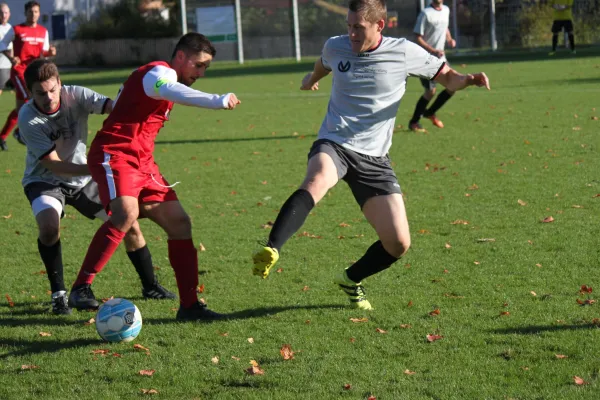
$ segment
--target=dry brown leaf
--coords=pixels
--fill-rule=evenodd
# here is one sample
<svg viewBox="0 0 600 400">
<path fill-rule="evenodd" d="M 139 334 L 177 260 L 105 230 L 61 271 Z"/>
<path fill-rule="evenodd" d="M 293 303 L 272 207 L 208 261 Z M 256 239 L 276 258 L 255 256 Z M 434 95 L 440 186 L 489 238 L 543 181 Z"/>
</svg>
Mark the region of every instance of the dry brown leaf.
<svg viewBox="0 0 600 400">
<path fill-rule="evenodd" d="M 274 223 L 271 221 L 269 221 L 265 224 L 264 224 L 260 226 L 264 229 L 271 229 L 273 227 Z"/>
<path fill-rule="evenodd" d="M 350 227 L 351 225 L 344 222 L 343 222 L 338 225 L 341 227 Z"/>
<path fill-rule="evenodd" d="M 522 206 L 526 206 L 527 204 L 528 203 L 520 199 L 519 200 L 518 198 L 517 203 Z"/>
<path fill-rule="evenodd" d="M 414 371 L 410 371 L 409 369 L 405 369 L 403 373 L 407 375 L 413 375 L 417 373 Z"/>
<path fill-rule="evenodd" d="M 576 126 L 572 128 L 574 131 L 580 131 L 581 129 L 581 127 L 580 126 Z"/>
<path fill-rule="evenodd" d="M 345 384 L 343 387 L 344 390 L 350 390 L 352 386 L 349 384 Z"/>
<path fill-rule="evenodd" d="M 386 334 L 389 332 L 380 328 L 376 328 L 376 332 L 382 334 Z"/>
<path fill-rule="evenodd" d="M 121 358 L 122 356 L 121 354 L 117 353 L 113 353 L 112 356 L 114 357 Z"/>
<path fill-rule="evenodd" d="M 263 370 L 256 364 L 257 365 L 253 365 L 249 368 L 245 370 L 246 373 L 250 375 L 264 375 L 264 370 Z"/>
<path fill-rule="evenodd" d="M 11 295 L 5 294 L 5 296 L 7 300 L 9 307 L 14 307 L 15 305 L 15 304 L 10 296 Z"/>
<path fill-rule="evenodd" d="M 502 311 L 501 313 L 500 311 L 500 316 L 509 316 L 510 314 L 510 312 L 508 311 Z"/>
<path fill-rule="evenodd" d="M 150 355 L 150 350 L 147 348 L 139 344 L 134 344 L 133 348 L 136 350 L 145 351 L 147 355 Z"/>
<path fill-rule="evenodd" d="M 480 265 L 480 262 L 478 261 L 474 261 L 475 266 L 476 265 Z"/>
<path fill-rule="evenodd" d="M 428 314 L 431 316 L 435 316 L 440 315 L 440 311 L 439 309 L 435 309 Z"/>
<path fill-rule="evenodd" d="M 84 325 L 87 326 L 91 325 L 95 323 L 95 319 L 94 318 L 90 318 L 89 320 L 84 322 Z"/>
<path fill-rule="evenodd" d="M 252 344 L 254 343 L 254 339 L 251 337 L 250 337 L 246 339 L 248 340 L 247 341 Z"/>
<path fill-rule="evenodd" d="M 464 220 L 456 219 L 458 220 L 456 220 L 450 223 L 453 225 L 457 225 L 461 224 L 464 225 L 468 225 L 469 223 L 468 221 Z"/>
<path fill-rule="evenodd" d="M 549 217 L 546 217 L 540 222 L 545 223 L 550 223 L 554 221 L 554 218 L 551 216 L 547 216 Z"/>
<path fill-rule="evenodd" d="M 40 367 L 36 365 L 21 365 L 21 370 L 30 370 L 37 369 Z"/>
<path fill-rule="evenodd" d="M 530 294 L 535 297 L 536 295 L 537 297 L 537 293 L 534 291 L 530 291 Z"/>
<path fill-rule="evenodd" d="M 425 335 L 428 342 L 435 342 L 435 341 L 443 339 L 444 336 L 440 335 L 432 334 Z"/>
<path fill-rule="evenodd" d="M 52 336 L 52 334 L 48 332 L 42 332 L 44 331 L 40 332 L 39 331 L 39 335 L 42 337 L 47 337 Z"/>
<path fill-rule="evenodd" d="M 429 234 L 430 232 L 431 231 L 424 229 L 422 229 L 417 232 L 420 234 Z"/>
<path fill-rule="evenodd" d="M 235 356 L 232 356 L 231 358 L 237 361 L 240 361 L 240 358 Z"/>
<path fill-rule="evenodd" d="M 445 248 L 450 249 L 452 247 L 450 243 L 445 243 Z"/>
<path fill-rule="evenodd" d="M 294 354 L 295 352 L 291 350 L 291 345 L 287 344 L 283 344 L 280 350 L 280 353 L 284 360 L 290 360 L 294 358 Z"/>
<path fill-rule="evenodd" d="M 350 322 L 351 321 L 355 323 L 360 323 L 367 322 L 368 320 L 368 318 L 364 318 L 365 317 L 361 318 L 350 318 Z"/>
<path fill-rule="evenodd" d="M 412 325 L 408 324 L 400 324 L 399 327 L 403 329 L 407 329 L 412 328 Z"/>
<path fill-rule="evenodd" d="M 302 290 L 303 291 L 308 291 L 309 289 L 309 287 L 308 286 L 304 286 Z"/>
<path fill-rule="evenodd" d="M 591 294 L 593 291 L 593 289 L 590 285 L 589 287 L 586 285 L 582 285 L 579 292 L 581 294 Z"/>
<path fill-rule="evenodd" d="M 91 354 L 97 355 L 98 354 L 105 355 L 111 352 L 107 349 L 96 349 L 91 351 Z"/>
<path fill-rule="evenodd" d="M 148 394 L 149 395 L 156 394 L 160 393 L 157 390 L 153 389 L 140 389 L 143 395 L 144 394 Z"/>
<path fill-rule="evenodd" d="M 581 377 L 577 376 L 574 376 L 573 379 L 575 384 L 578 385 L 584 385 L 589 384 L 588 382 L 584 381 Z"/>
<path fill-rule="evenodd" d="M 8 219 L 12 218 L 12 213 L 7 214 L 9 215 L 3 216 L 1 217 L 4 219 Z"/>
<path fill-rule="evenodd" d="M 414 301 L 410 300 L 407 305 L 407 308 L 409 308 L 413 306 L 413 302 Z"/>
<path fill-rule="evenodd" d="M 282 269 L 281 267 L 277 269 L 276 272 L 279 273 L 283 272 L 283 267 Z"/>
<path fill-rule="evenodd" d="M 199 285 L 197 288 L 197 292 L 199 293 L 203 293 L 205 289 L 205 285 L 203 284 Z"/>
<path fill-rule="evenodd" d="M 354 343 L 356 340 L 356 338 L 352 337 L 348 340 L 352 343 Z"/>
<path fill-rule="evenodd" d="M 474 184 L 470 186 L 466 189 L 469 190 L 475 190 L 479 189 L 478 185 L 476 184 Z"/>
<path fill-rule="evenodd" d="M 201 242 L 198 247 L 198 250 L 202 252 L 205 251 L 206 251 L 206 248 L 205 247 Z"/>
<path fill-rule="evenodd" d="M 220 332 L 219 335 L 224 337 L 228 337 L 229 334 L 226 332 Z"/>
<path fill-rule="evenodd" d="M 218 364 L 219 362 L 219 358 L 216 356 L 215 356 L 211 358 L 211 362 L 214 364 Z"/>
<path fill-rule="evenodd" d="M 595 303 L 596 301 L 597 300 L 589 299 L 584 300 L 576 299 L 577 303 L 581 305 L 591 305 Z"/>
<path fill-rule="evenodd" d="M 568 356 L 560 354 L 555 354 L 555 357 L 558 359 L 563 359 L 568 358 Z"/>
<path fill-rule="evenodd" d="M 155 370 L 140 370 L 139 373 L 139 375 L 144 376 L 152 376 L 155 372 Z"/>
</svg>

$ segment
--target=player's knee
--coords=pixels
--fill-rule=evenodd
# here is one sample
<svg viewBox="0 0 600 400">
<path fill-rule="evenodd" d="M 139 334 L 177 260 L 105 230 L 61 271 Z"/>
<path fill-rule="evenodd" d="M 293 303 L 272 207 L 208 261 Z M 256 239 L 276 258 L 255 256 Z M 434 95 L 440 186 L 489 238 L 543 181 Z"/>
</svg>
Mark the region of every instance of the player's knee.
<svg viewBox="0 0 600 400">
<path fill-rule="evenodd" d="M 59 239 L 60 235 L 59 228 L 58 224 L 47 223 L 39 226 L 39 239 L 42 244 L 46 246 L 51 246 L 55 244 Z"/>
<path fill-rule="evenodd" d="M 113 225 L 118 229 L 125 232 L 129 231 L 137 220 L 139 215 L 139 210 L 134 207 L 128 207 L 126 208 L 113 209 L 110 219 Z"/>
<path fill-rule="evenodd" d="M 324 174 L 318 174 L 313 177 L 307 180 L 302 184 L 301 188 L 307 190 L 312 196 L 315 204 L 323 198 L 332 185 Z"/>
<path fill-rule="evenodd" d="M 169 232 L 167 232 L 170 238 L 186 238 L 191 237 L 192 227 L 190 218 L 185 212 L 174 217 L 169 219 Z"/>
<path fill-rule="evenodd" d="M 435 96 L 437 89 L 435 88 L 430 88 L 432 89 L 428 89 L 425 93 L 425 98 L 430 100 Z"/>
<path fill-rule="evenodd" d="M 411 244 L 410 237 L 396 237 L 385 240 L 382 240 L 383 248 L 392 256 L 398 258 L 402 257 L 408 250 Z"/>
</svg>

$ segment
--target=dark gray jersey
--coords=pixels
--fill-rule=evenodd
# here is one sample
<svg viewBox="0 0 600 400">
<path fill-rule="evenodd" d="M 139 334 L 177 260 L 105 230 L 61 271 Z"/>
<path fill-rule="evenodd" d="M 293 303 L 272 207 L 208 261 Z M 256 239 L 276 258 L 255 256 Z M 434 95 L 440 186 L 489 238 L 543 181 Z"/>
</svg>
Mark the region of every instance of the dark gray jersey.
<svg viewBox="0 0 600 400">
<path fill-rule="evenodd" d="M 36 107 L 32 99 L 21 108 L 18 117 L 18 122 L 20 133 L 27 144 L 26 166 L 22 182 L 23 186 L 33 182 L 44 182 L 76 188 L 84 187 L 90 180 L 91 176 L 68 177 L 58 176 L 42 166 L 40 160 L 55 150 L 61 160 L 77 164 L 87 164 L 86 148 L 88 132 L 88 116 L 92 113 L 101 114 L 108 98 L 87 88 L 78 86 L 62 86 L 60 109 L 52 114 L 43 113 Z"/>
<path fill-rule="evenodd" d="M 325 43 L 321 59 L 324 66 L 333 72 L 332 90 L 326 116 L 319 131 L 319 138 L 331 140 L 349 149 L 365 155 L 378 156 L 386 155 L 390 147 L 396 117 L 402 96 L 405 92 L 407 78 L 411 76 L 428 79 L 434 78 L 443 65 L 443 61 L 432 55 L 419 46 L 403 38 L 383 37 L 378 47 L 370 51 L 358 54 L 352 51 L 348 35 L 344 35 L 331 38 Z"/>
</svg>

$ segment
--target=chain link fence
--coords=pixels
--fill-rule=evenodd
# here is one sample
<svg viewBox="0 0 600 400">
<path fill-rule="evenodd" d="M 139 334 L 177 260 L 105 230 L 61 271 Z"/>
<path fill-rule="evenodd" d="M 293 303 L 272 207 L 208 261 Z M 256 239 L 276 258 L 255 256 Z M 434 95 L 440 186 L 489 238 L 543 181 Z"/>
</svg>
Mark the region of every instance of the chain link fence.
<svg viewBox="0 0 600 400">
<path fill-rule="evenodd" d="M 298 32 L 294 28 L 294 9 L 292 0 L 185 0 L 186 19 L 188 29 L 204 33 L 212 28 L 202 16 L 212 10 L 234 10 L 239 5 L 239 19 L 232 22 L 235 26 L 229 34 L 209 35 L 219 48 L 224 50 L 226 59 L 250 59 L 310 57 L 320 54 L 324 42 L 330 37 L 346 33 L 346 12 L 347 0 L 297 0 Z M 480 50 L 493 49 L 495 41 L 499 50 L 529 47 L 550 46 L 553 11 L 550 0 L 445 0 L 451 11 L 450 31 L 457 41 L 459 51 L 474 49 Z M 412 30 L 422 3 L 428 5 L 428 0 L 388 0 L 388 18 L 385 35 L 415 39 Z M 600 0 L 575 0 L 573 9 L 576 39 L 578 44 L 592 44 L 600 42 Z M 237 46 L 241 36 L 243 46 Z M 241 26 L 241 35 L 237 32 Z M 297 42 L 300 49 L 297 53 Z"/>
</svg>

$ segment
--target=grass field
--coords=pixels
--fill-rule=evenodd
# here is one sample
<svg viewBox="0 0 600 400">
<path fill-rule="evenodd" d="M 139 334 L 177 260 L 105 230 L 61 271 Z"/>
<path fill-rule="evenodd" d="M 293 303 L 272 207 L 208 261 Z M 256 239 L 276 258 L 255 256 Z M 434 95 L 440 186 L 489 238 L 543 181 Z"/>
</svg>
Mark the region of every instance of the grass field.
<svg viewBox="0 0 600 400">
<path fill-rule="evenodd" d="M 299 92 L 299 82 L 311 63 L 256 62 L 244 67 L 217 63 L 195 87 L 208 92 L 234 91 L 243 102 L 237 111 L 220 112 L 176 106 L 157 140 L 156 158 L 168 180 L 183 182 L 175 189 L 193 220 L 195 242 L 206 247 L 200 255 L 200 281 L 206 288 L 202 295 L 213 310 L 232 314 L 227 322 L 185 324 L 174 321 L 177 302 L 142 301 L 138 279 L 123 250 L 119 250 L 93 285 L 97 297 L 124 297 L 136 302 L 145 321 L 137 342 L 150 352 L 134 350 L 133 345 L 101 343 L 93 325 L 84 325 L 95 314 L 81 311 L 63 319 L 49 314 L 49 287 L 36 246 L 37 229 L 20 183 L 25 152 L 11 137 L 9 151 L 0 153 L 0 230 L 4 244 L 0 253 L 0 399 L 124 399 L 152 397 L 170 399 L 390 399 L 591 399 L 600 397 L 598 304 L 579 305 L 577 300 L 595 299 L 596 293 L 579 295 L 581 284 L 597 288 L 600 232 L 599 195 L 600 55 L 584 50 L 576 57 L 520 61 L 519 54 L 511 58 L 450 60 L 459 71 L 486 71 L 492 81 L 492 92 L 472 88 L 457 94 L 438 115 L 447 127 L 436 131 L 425 121 L 429 134 L 414 134 L 405 128 L 422 87 L 412 78 L 398 115 L 391 156 L 406 198 L 413 243 L 409 253 L 390 269 L 365 281 L 374 312 L 360 312 L 348 308 L 344 295 L 331 284 L 334 276 L 362 254 L 376 238 L 343 181 L 317 206 L 298 235 L 285 246 L 278 266 L 283 269 L 263 281 L 251 275 L 250 255 L 268 232 L 260 226 L 276 218 L 277 210 L 302 180 L 308 150 L 324 117 L 331 80 L 324 80 L 319 93 Z M 99 222 L 90 221 L 68 208 L 61 230 L 66 282 L 71 285 Z M 130 70 L 63 73 L 64 84 L 82 84 L 113 97 Z M 167 259 L 166 237 L 155 225 L 141 221 L 161 282 L 175 291 L 175 279 Z M 0 115 L 5 116 L 14 105 L 12 92 L 0 96 Z M 292 360 L 284 360 L 279 351 L 287 343 L 296 352 Z M 251 359 L 257 361 L 265 375 L 247 375 Z M 94 133 L 103 119 L 92 116 L 89 129 Z M 427 334 L 442 335 L 443 339 L 430 343 Z M 156 370 L 151 377 L 139 375 L 139 370 Z M 367 318 L 368 322 L 354 323 L 350 318 Z M 589 384 L 575 385 L 575 375 Z M 100 349 L 110 350 L 106 355 L 93 353 Z M 540 222 L 551 215 L 553 223 Z M 153 388 L 158 394 L 142 393 Z"/>
</svg>

